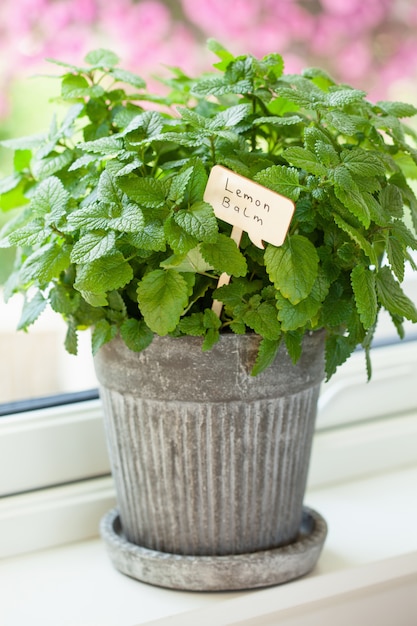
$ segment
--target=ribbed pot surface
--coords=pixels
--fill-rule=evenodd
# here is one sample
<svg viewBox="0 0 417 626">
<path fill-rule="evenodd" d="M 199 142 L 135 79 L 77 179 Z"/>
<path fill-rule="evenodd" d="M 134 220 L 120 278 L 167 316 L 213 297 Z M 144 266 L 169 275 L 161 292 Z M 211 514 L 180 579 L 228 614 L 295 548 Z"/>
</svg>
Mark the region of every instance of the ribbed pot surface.
<svg viewBox="0 0 417 626">
<path fill-rule="evenodd" d="M 210 353 L 201 353 L 201 340 L 189 337 L 177 338 L 157 337 L 145 351 L 133 354 L 119 338 L 104 346 L 94 358 L 104 406 L 106 431 L 123 531 L 130 542 L 162 552 L 186 555 L 224 555 L 259 551 L 287 544 L 295 540 L 299 531 L 320 384 L 323 378 L 323 332 L 306 336 L 301 360 L 294 367 L 285 349 L 281 348 L 273 365 L 257 377 L 249 376 L 260 338 L 249 335 L 225 335 Z"/>
</svg>

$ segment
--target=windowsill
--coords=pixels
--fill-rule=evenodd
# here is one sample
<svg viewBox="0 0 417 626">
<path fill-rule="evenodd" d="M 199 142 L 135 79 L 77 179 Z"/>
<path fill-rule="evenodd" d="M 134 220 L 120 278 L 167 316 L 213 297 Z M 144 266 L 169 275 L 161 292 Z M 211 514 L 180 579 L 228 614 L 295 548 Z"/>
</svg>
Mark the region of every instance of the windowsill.
<svg viewBox="0 0 417 626">
<path fill-rule="evenodd" d="M 220 626 L 228 624 L 241 624 L 247 626 L 281 624 L 311 626 L 318 623 L 327 626 L 337 623 L 343 626 L 348 623 L 411 626 L 416 612 L 417 558 L 417 534 L 415 528 L 417 509 L 415 490 L 417 482 L 417 465 L 398 470 L 309 490 L 305 502 L 322 514 L 329 525 L 329 533 L 317 567 L 310 575 L 286 585 L 255 591 L 220 593 L 179 592 L 153 587 L 131 579 L 114 570 L 107 556 L 104 544 L 98 538 L 0 561 L 1 621 L 9 626 L 20 626 L 27 623 L 36 626 L 129 626 L 148 624 L 179 626 Z M 353 611 L 359 600 L 362 617 L 366 602 L 366 620 L 355 620 Z M 395 611 L 395 619 L 385 611 L 389 599 L 390 611 Z M 319 621 L 312 621 L 317 611 L 321 611 Z M 342 605 L 345 617 L 341 618 Z"/>
</svg>

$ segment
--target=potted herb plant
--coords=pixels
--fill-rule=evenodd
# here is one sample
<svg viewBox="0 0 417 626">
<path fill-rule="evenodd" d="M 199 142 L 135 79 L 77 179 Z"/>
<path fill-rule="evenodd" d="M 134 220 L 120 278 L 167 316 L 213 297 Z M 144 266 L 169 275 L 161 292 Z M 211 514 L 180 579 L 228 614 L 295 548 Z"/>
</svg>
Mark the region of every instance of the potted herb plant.
<svg viewBox="0 0 417 626">
<path fill-rule="evenodd" d="M 325 521 L 315 512 L 302 507 L 319 387 L 360 345 L 364 349 L 367 371 L 371 376 L 370 351 L 380 309 L 387 309 L 400 336 L 404 319 L 417 322 L 417 310 L 401 288 L 406 263 L 414 265 L 409 251 L 416 249 L 417 200 L 407 181 L 408 172 L 417 170 L 416 134 L 399 120 L 417 113 L 413 105 L 395 102 L 368 103 L 363 92 L 334 82 L 323 70 L 309 69 L 298 75 L 286 75 L 278 53 L 257 59 L 249 55 L 235 57 L 214 40 L 208 46 L 219 58 L 215 72 L 191 79 L 177 68 L 165 82 L 167 96 L 150 93 L 141 78 L 119 68 L 117 56 L 103 49 L 88 54 L 85 68 L 65 64 L 60 99 L 71 106 L 61 122 L 54 118 L 47 134 L 2 142 L 15 151 L 15 173 L 0 183 L 6 205 L 21 208 L 1 232 L 1 247 L 17 247 L 16 262 L 5 289 L 6 297 L 23 291 L 25 302 L 19 327 L 27 330 L 48 304 L 67 321 L 66 349 L 76 354 L 78 331 L 92 327 L 92 345 L 106 416 L 106 426 L 119 507 L 103 521 L 102 530 L 115 564 L 122 571 L 147 582 L 186 589 L 234 589 L 279 583 L 309 571 L 316 562 L 325 537 Z M 287 214 L 279 242 L 275 237 L 282 210 Z M 213 171 L 217 172 L 215 191 L 210 183 Z"/>
</svg>

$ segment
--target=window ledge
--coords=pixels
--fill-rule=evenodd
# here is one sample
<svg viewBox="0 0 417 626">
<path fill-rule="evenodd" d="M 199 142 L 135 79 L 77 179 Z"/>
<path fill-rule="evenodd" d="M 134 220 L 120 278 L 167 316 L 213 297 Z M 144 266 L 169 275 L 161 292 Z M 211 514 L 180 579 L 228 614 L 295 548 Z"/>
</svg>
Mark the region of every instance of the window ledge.
<svg viewBox="0 0 417 626">
<path fill-rule="evenodd" d="M 113 569 L 100 538 L 93 539 L 0 561 L 0 585 L 2 589 L 2 615 L 4 623 L 13 626 L 29 623 L 34 626 L 126 626 L 144 624 L 166 626 L 220 626 L 224 625 L 259 626 L 276 624 L 292 626 L 338 625 L 377 623 L 381 626 L 410 626 L 417 611 L 417 535 L 415 531 L 417 469 L 415 465 L 404 469 L 309 490 L 305 501 L 324 516 L 329 526 L 329 534 L 317 567 L 310 575 L 292 583 L 259 591 L 220 593 L 181 592 L 162 589 L 134 581 Z"/>
</svg>

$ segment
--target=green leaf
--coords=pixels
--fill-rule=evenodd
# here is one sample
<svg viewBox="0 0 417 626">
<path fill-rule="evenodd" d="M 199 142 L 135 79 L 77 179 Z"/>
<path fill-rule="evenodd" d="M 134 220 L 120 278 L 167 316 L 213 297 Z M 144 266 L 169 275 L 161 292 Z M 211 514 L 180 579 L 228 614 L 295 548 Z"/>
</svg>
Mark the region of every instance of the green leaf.
<svg viewBox="0 0 417 626">
<path fill-rule="evenodd" d="M 336 196 L 349 211 L 367 228 L 370 226 L 370 211 L 362 193 L 360 191 L 349 171 L 344 166 L 339 166 L 334 171 L 334 181 L 335 179 L 334 191 Z"/>
<path fill-rule="evenodd" d="M 180 204 L 183 200 L 187 186 L 189 182 L 192 172 L 192 167 L 188 167 L 188 168 L 178 174 L 171 179 L 171 183 L 169 191 L 168 200 L 175 204 Z"/>
<path fill-rule="evenodd" d="M 198 239 L 183 229 L 176 221 L 173 217 L 172 217 L 165 221 L 164 228 L 165 237 L 167 242 L 174 252 L 176 254 L 182 255 L 187 253 L 198 245 Z"/>
<path fill-rule="evenodd" d="M 122 138 L 115 136 L 104 136 L 96 139 L 79 144 L 79 146 L 83 151 L 105 155 L 117 155 L 123 151 L 124 151 L 124 142 Z"/>
<path fill-rule="evenodd" d="M 92 354 L 96 355 L 99 350 L 102 346 L 110 341 L 116 337 L 117 333 L 117 328 L 115 325 L 111 324 L 105 319 L 101 319 L 96 322 L 93 329 L 91 339 Z"/>
<path fill-rule="evenodd" d="M 74 293 L 72 289 L 59 283 L 50 290 L 49 296 L 49 300 L 52 310 L 65 316 L 75 313 L 78 307 L 80 299 L 80 295 L 76 292 Z"/>
<path fill-rule="evenodd" d="M 238 277 L 247 275 L 247 264 L 245 258 L 238 248 L 235 242 L 230 238 L 223 234 L 219 234 L 215 243 L 201 243 L 200 250 L 203 258 L 219 272 L 225 272 L 230 275 Z"/>
<path fill-rule="evenodd" d="M 199 201 L 191 206 L 188 210 L 181 210 L 173 214 L 175 222 L 189 234 L 201 241 L 212 243 L 216 242 L 218 229 L 217 221 L 212 208 L 207 202 Z"/>
<path fill-rule="evenodd" d="M 131 267 L 120 252 L 117 251 L 109 255 L 94 260 L 88 263 L 77 265 L 77 277 L 73 287 L 82 292 L 90 292 L 97 295 L 106 293 L 123 287 L 133 279 L 133 272 Z"/>
<path fill-rule="evenodd" d="M 143 320 L 138 320 L 134 318 L 126 319 L 120 327 L 120 333 L 123 340 L 129 349 L 136 352 L 139 352 L 145 349 L 151 344 L 154 335 Z"/>
<path fill-rule="evenodd" d="M 327 97 L 327 102 L 329 106 L 335 107 L 339 107 L 343 108 L 347 105 L 353 104 L 361 101 L 366 96 L 366 92 L 362 91 L 343 86 L 343 87 L 336 86 L 330 88 Z"/>
<path fill-rule="evenodd" d="M 401 283 L 404 279 L 405 271 L 405 252 L 403 244 L 396 237 L 388 236 L 386 244 L 386 250 L 389 263 L 395 275 Z"/>
<path fill-rule="evenodd" d="M 358 265 L 351 271 L 351 282 L 357 308 L 362 324 L 366 330 L 371 328 L 376 322 L 378 311 L 376 288 L 375 273 L 362 265 Z"/>
<path fill-rule="evenodd" d="M 260 342 L 257 357 L 254 365 L 251 372 L 251 376 L 256 376 L 262 372 L 270 366 L 274 361 L 277 355 L 280 344 L 280 339 L 271 340 L 264 338 Z"/>
<path fill-rule="evenodd" d="M 166 247 L 166 240 L 163 223 L 159 220 L 146 220 L 143 227 L 139 230 L 127 236 L 127 241 L 136 248 L 152 251 L 165 251 Z"/>
<path fill-rule="evenodd" d="M 164 205 L 166 200 L 166 190 L 164 185 L 161 181 L 151 178 L 140 178 L 134 175 L 125 178 L 121 178 L 118 184 L 125 193 L 132 199 L 142 206 L 152 208 L 158 208 Z"/>
<path fill-rule="evenodd" d="M 98 233 L 89 233 L 79 239 L 75 243 L 71 252 L 70 260 L 74 263 L 84 263 L 89 262 L 106 255 L 114 248 L 116 239 L 115 233 L 112 231 L 104 234 Z"/>
<path fill-rule="evenodd" d="M 75 322 L 70 318 L 67 323 L 67 329 L 66 336 L 64 342 L 64 346 L 68 353 L 73 355 L 77 355 L 78 349 L 78 339 L 76 327 Z"/>
<path fill-rule="evenodd" d="M 202 351 L 208 351 L 212 349 L 214 345 L 218 342 L 220 338 L 220 334 L 219 330 L 221 326 L 221 321 L 212 309 L 205 309 L 203 315 L 203 322 L 205 330 L 205 334 L 202 346 Z"/>
<path fill-rule="evenodd" d="M 191 204 L 201 201 L 203 199 L 204 193 L 207 183 L 208 177 L 204 166 L 201 160 L 197 158 L 192 161 L 192 172 L 189 180 L 187 189 L 188 195 L 188 202 Z"/>
<path fill-rule="evenodd" d="M 84 61 L 90 65 L 94 66 L 98 68 L 110 68 L 120 63 L 120 58 L 112 51 L 101 48 L 91 51 L 85 56 Z"/>
<path fill-rule="evenodd" d="M 266 187 L 294 201 L 296 201 L 299 197 L 301 189 L 299 178 L 299 173 L 297 169 L 290 167 L 275 165 L 263 170 L 262 170 L 255 175 L 254 180 Z"/>
<path fill-rule="evenodd" d="M 51 229 L 45 226 L 43 220 L 37 219 L 19 229 L 12 231 L 8 237 L 8 245 L 25 246 L 32 246 L 43 242 L 51 235 Z"/>
<path fill-rule="evenodd" d="M 62 271 L 66 269 L 70 262 L 70 253 L 67 247 L 62 247 L 54 243 L 48 243 L 34 252 L 26 259 L 20 271 L 20 279 L 22 283 L 27 283 L 34 281 L 39 284 L 47 284 L 54 278 L 58 277 Z"/>
<path fill-rule="evenodd" d="M 220 130 L 221 128 L 225 128 L 235 126 L 251 113 L 252 108 L 252 104 L 237 104 L 239 105 L 230 106 L 216 114 L 216 116 L 209 122 L 209 128 L 213 130 Z"/>
<path fill-rule="evenodd" d="M 376 282 L 378 298 L 383 307 L 388 310 L 391 314 L 403 317 L 413 322 L 417 322 L 417 310 L 414 304 L 403 292 L 400 285 L 395 279 L 389 268 L 390 267 L 384 266 L 377 273 L 376 278 Z"/>
<path fill-rule="evenodd" d="M 347 233 L 352 240 L 357 243 L 367 256 L 372 264 L 376 266 L 378 265 L 378 256 L 373 247 L 365 237 L 356 229 L 346 222 L 343 218 L 336 214 L 333 214 L 333 218 L 338 227 L 346 233 Z"/>
<path fill-rule="evenodd" d="M 73 158 L 73 154 L 71 150 L 68 149 L 60 153 L 52 153 L 52 155 L 39 160 L 33 159 L 32 168 L 34 176 L 39 179 L 43 179 L 53 175 L 53 174 L 66 168 L 71 162 Z"/>
<path fill-rule="evenodd" d="M 178 272 L 206 273 L 214 268 L 204 260 L 201 254 L 199 247 L 196 247 L 188 252 L 187 254 L 173 255 L 162 261 L 160 265 L 166 269 L 176 269 Z"/>
<path fill-rule="evenodd" d="M 399 102 L 383 101 L 379 101 L 375 104 L 382 109 L 386 114 L 394 116 L 400 118 L 413 116 L 417 114 L 417 108 L 411 104 L 407 103 Z"/>
<path fill-rule="evenodd" d="M 47 304 L 47 301 L 39 290 L 38 290 L 31 300 L 25 299 L 20 319 L 17 326 L 17 330 L 25 330 L 38 319 L 41 314 L 45 309 Z"/>
<path fill-rule="evenodd" d="M 276 307 L 269 302 L 261 302 L 261 299 L 259 295 L 254 295 L 251 299 L 249 303 L 250 308 L 244 313 L 244 322 L 258 334 L 267 339 L 272 340 L 278 340 L 281 334 L 281 327 L 278 320 Z"/>
<path fill-rule="evenodd" d="M 253 121 L 256 126 L 260 125 L 267 124 L 274 127 L 279 127 L 293 125 L 301 123 L 303 120 L 303 118 L 297 115 L 279 116 L 262 116 L 258 117 Z"/>
<path fill-rule="evenodd" d="M 288 236 L 281 247 L 275 247 L 269 244 L 265 252 L 265 266 L 271 280 L 284 297 L 294 304 L 296 304 L 308 296 L 312 289 L 318 274 L 318 268 L 319 258 L 316 250 L 314 246 L 306 237 L 299 235 Z"/>
<path fill-rule="evenodd" d="M 107 203 L 121 204 L 123 192 L 121 190 L 116 184 L 112 176 L 108 170 L 104 170 L 101 175 L 98 182 L 97 189 L 97 199 Z"/>
<path fill-rule="evenodd" d="M 177 329 L 182 333 L 186 335 L 195 336 L 202 336 L 206 333 L 206 328 L 204 322 L 204 315 L 201 311 L 182 318 L 179 322 Z"/>
<path fill-rule="evenodd" d="M 37 187 L 31 199 L 31 207 L 34 216 L 43 216 L 49 213 L 53 213 L 56 220 L 60 216 L 64 215 L 66 206 L 70 197 L 70 195 L 61 182 L 57 177 L 52 176 L 42 181 Z"/>
<path fill-rule="evenodd" d="M 137 292 L 139 307 L 149 328 L 159 335 L 164 336 L 175 329 L 184 310 L 188 303 L 189 293 L 189 287 L 183 276 L 174 270 L 165 270 L 159 269 L 150 272 L 141 280 L 137 288 Z"/>
<path fill-rule="evenodd" d="M 116 68 L 112 68 L 109 73 L 116 80 L 131 85 L 137 89 L 142 89 L 146 87 L 146 82 L 139 76 L 133 73 L 123 69 Z"/>
<path fill-rule="evenodd" d="M 349 357 L 352 353 L 355 347 L 348 337 L 340 335 L 329 335 L 327 338 L 325 348 L 325 360 L 326 380 L 329 380 L 336 370 L 338 366 L 342 365 Z"/>
<path fill-rule="evenodd" d="M 382 188 L 379 194 L 379 199 L 382 207 L 386 214 L 390 216 L 401 218 L 403 217 L 404 209 L 404 205 L 402 195 L 400 189 L 396 185 L 388 184 Z"/>
<path fill-rule="evenodd" d="M 349 150 L 343 150 L 340 156 L 346 168 L 354 175 L 363 177 L 384 176 L 385 172 L 385 165 L 379 153 L 358 148 L 354 148 Z"/>
<path fill-rule="evenodd" d="M 316 176 L 327 176 L 327 168 L 322 164 L 314 153 L 301 147 L 290 147 L 283 151 L 283 157 L 292 165 L 302 169 Z"/>
</svg>

